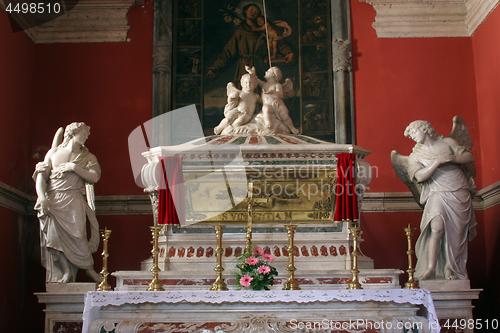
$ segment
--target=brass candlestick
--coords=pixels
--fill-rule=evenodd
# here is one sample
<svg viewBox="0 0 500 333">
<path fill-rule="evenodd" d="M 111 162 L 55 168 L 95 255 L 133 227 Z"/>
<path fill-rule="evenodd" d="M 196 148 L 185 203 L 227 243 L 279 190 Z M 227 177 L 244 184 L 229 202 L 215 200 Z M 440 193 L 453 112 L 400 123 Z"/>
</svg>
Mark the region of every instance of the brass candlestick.
<svg viewBox="0 0 500 333">
<path fill-rule="evenodd" d="M 414 274 L 415 270 L 413 267 L 413 260 L 412 255 L 413 257 L 414 252 L 412 248 L 412 244 L 411 240 L 414 232 L 415 232 L 416 228 L 411 228 L 410 224 L 409 223 L 407 228 L 403 228 L 406 234 L 408 243 L 408 249 L 406 253 L 407 253 L 408 257 L 408 271 L 407 269 L 408 276 L 408 280 L 405 284 L 404 289 L 417 289 L 418 285 L 416 281 L 414 281 L 414 279 L 413 272 Z"/>
<path fill-rule="evenodd" d="M 249 182 L 248 185 L 248 192 L 247 221 L 247 225 L 246 240 L 245 253 L 249 251 L 250 251 L 252 244 L 252 235 L 253 213 L 253 182 Z"/>
<path fill-rule="evenodd" d="M 294 277 L 294 273 L 296 269 L 294 265 L 294 236 L 297 226 L 289 224 L 290 225 L 285 225 L 287 231 L 289 243 L 288 247 L 289 263 L 287 268 L 288 274 L 288 279 L 284 285 L 283 290 L 301 290 L 298 283 Z"/>
<path fill-rule="evenodd" d="M 222 256 L 224 251 L 222 247 L 222 237 L 225 226 L 220 224 L 218 225 L 213 225 L 216 232 L 217 240 L 217 246 L 216 250 L 217 260 L 217 264 L 214 270 L 216 271 L 217 277 L 212 286 L 210 290 L 215 291 L 219 291 L 228 290 L 227 285 L 222 277 L 222 273 L 224 269 L 222 265 Z"/>
<path fill-rule="evenodd" d="M 247 212 L 247 225 L 246 240 L 245 253 L 251 250 L 252 244 L 252 238 L 253 216 L 253 206 L 259 206 L 265 208 L 273 208 L 275 201 L 271 197 L 267 198 L 253 198 L 253 182 L 248 182 L 248 195 L 247 200 L 248 205 Z"/>
<path fill-rule="evenodd" d="M 108 242 L 110 235 L 112 231 L 105 228 L 104 230 L 100 230 L 100 233 L 103 240 L 103 250 L 102 254 L 103 262 L 103 267 L 100 273 L 102 275 L 102 279 L 100 283 L 97 288 L 97 291 L 111 291 L 112 289 L 107 280 L 109 273 L 107 268 L 108 262 L 107 260 L 109 256 L 108 249 Z"/>
<path fill-rule="evenodd" d="M 358 238 L 362 229 L 358 227 L 353 227 L 349 228 L 351 235 L 353 239 L 352 265 L 351 274 L 352 272 L 352 281 L 348 284 L 348 289 L 352 290 L 355 289 L 363 289 L 360 284 L 358 279 L 358 275 L 359 271 L 357 267 L 358 245 Z"/>
<path fill-rule="evenodd" d="M 158 273 L 160 269 L 158 265 L 158 257 L 159 253 L 158 244 L 158 238 L 161 227 L 155 226 L 150 226 L 152 234 L 153 240 L 153 248 L 151 252 L 153 255 L 153 265 L 151 271 L 153 274 L 153 278 L 149 285 L 147 291 L 164 291 L 163 285 L 158 278 Z"/>
</svg>

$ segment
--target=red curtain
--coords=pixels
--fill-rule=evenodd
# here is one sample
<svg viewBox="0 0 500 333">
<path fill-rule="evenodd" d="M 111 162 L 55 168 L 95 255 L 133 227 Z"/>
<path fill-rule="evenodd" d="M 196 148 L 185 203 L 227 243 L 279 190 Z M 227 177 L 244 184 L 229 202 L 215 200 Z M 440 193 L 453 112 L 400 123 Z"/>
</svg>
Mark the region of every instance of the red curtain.
<svg viewBox="0 0 500 333">
<path fill-rule="evenodd" d="M 159 183 L 158 224 L 185 225 L 185 202 L 182 166 L 182 157 L 174 156 L 161 156 L 159 159 Z"/>
<path fill-rule="evenodd" d="M 338 162 L 337 163 L 337 184 L 335 188 L 336 204 L 334 218 L 334 222 L 357 221 L 359 216 L 357 198 L 355 190 L 355 155 L 352 153 L 341 153 L 337 155 Z"/>
</svg>

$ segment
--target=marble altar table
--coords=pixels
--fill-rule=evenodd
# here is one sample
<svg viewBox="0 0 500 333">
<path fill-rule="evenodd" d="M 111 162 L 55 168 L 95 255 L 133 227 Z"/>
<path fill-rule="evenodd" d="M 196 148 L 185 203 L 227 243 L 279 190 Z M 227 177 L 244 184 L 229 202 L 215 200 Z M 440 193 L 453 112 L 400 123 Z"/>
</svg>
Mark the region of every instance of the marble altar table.
<svg viewBox="0 0 500 333">
<path fill-rule="evenodd" d="M 83 332 L 198 332 L 202 333 L 225 332 L 399 332 L 412 328 L 419 332 L 439 332 L 440 328 L 430 292 L 424 289 L 405 290 L 401 289 L 383 289 L 379 290 L 313 290 L 291 291 L 276 290 L 263 292 L 259 291 L 236 290 L 220 292 L 204 291 L 122 292 L 88 292 L 85 296 L 85 305 L 83 317 Z"/>
</svg>

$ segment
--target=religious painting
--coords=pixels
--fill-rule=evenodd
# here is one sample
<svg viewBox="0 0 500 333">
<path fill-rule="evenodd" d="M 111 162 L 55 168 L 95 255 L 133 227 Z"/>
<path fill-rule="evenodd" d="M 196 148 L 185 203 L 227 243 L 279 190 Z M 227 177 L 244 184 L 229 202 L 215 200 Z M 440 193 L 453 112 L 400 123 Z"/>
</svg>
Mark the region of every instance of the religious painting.
<svg viewBox="0 0 500 333">
<path fill-rule="evenodd" d="M 284 80 L 289 77 L 293 84 L 293 96 L 284 99 L 294 126 L 300 130 L 301 134 L 314 136 L 333 141 L 335 130 L 333 123 L 333 97 L 327 93 L 333 90 L 331 51 L 326 45 L 331 45 L 331 27 L 329 18 L 330 0 L 269 0 L 264 3 L 260 0 L 224 0 L 218 1 L 200 0 L 178 1 L 174 2 L 175 11 L 173 19 L 174 35 L 173 108 L 179 108 L 193 102 L 201 110 L 200 119 L 206 136 L 214 134 L 213 130 L 224 117 L 224 107 L 227 102 L 227 84 L 232 81 L 237 88 L 241 88 L 240 79 L 246 72 L 245 66 L 255 67 L 257 76 L 263 81 L 265 71 L 272 66 L 279 66 Z M 305 109 L 311 103 L 315 105 L 314 114 L 314 126 L 308 120 L 312 114 L 311 108 Z M 260 105 L 255 112 L 260 112 Z M 261 94 L 258 87 L 256 93 Z"/>
<path fill-rule="evenodd" d="M 183 0 L 178 2 L 178 17 L 181 18 L 197 18 L 201 17 L 201 1 L 199 0 Z"/>
<path fill-rule="evenodd" d="M 278 66 L 282 72 L 282 84 L 287 77 L 292 81 L 294 94 L 284 99 L 294 125 L 302 134 L 337 143 L 354 143 L 354 121 L 352 101 L 352 82 L 348 4 L 348 0 L 268 0 L 264 2 L 260 0 L 158 0 L 155 4 L 155 17 L 153 67 L 154 84 L 153 89 L 153 117 L 191 104 L 196 105 L 205 136 L 214 135 L 214 129 L 224 117 L 224 107 L 227 102 L 227 86 L 230 81 L 240 89 L 240 77 L 246 73 L 245 66 L 255 67 L 257 76 L 264 81 L 264 71 L 271 66 Z M 257 87 L 256 94 L 262 93 Z M 260 112 L 260 105 L 255 112 Z"/>
<path fill-rule="evenodd" d="M 201 45 L 201 21 L 195 20 L 186 19 L 184 20 L 179 20 L 177 26 L 177 44 L 179 45 L 186 46 Z"/>
<path fill-rule="evenodd" d="M 303 109 L 304 110 L 303 123 L 302 125 L 305 132 L 310 133 L 319 133 L 332 130 L 332 123 L 329 118 L 331 118 L 328 107 L 328 103 L 324 102 L 315 102 L 313 103 L 308 103 L 304 104 Z"/>
<path fill-rule="evenodd" d="M 201 96 L 200 77 L 179 77 L 176 83 L 176 90 L 175 99 L 177 103 L 193 104 L 197 102 Z"/>
<path fill-rule="evenodd" d="M 197 47 L 198 48 L 178 48 L 177 52 L 176 72 L 179 75 L 188 75 L 190 74 L 197 75 L 201 74 L 201 48 Z"/>
</svg>

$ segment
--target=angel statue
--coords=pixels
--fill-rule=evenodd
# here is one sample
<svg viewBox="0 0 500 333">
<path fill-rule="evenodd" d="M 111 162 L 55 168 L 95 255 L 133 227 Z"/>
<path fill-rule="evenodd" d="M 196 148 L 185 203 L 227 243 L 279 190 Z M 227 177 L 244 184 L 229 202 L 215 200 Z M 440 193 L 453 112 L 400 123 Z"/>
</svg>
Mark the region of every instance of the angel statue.
<svg viewBox="0 0 500 333">
<path fill-rule="evenodd" d="M 42 264 L 46 269 L 46 283 L 64 283 L 75 282 L 76 275 L 78 268 L 85 270 L 87 275 L 97 282 L 101 282 L 101 276 L 93 268 L 94 262 L 91 254 L 96 252 L 99 242 L 98 222 L 95 213 L 93 184 L 99 180 L 101 172 L 97 159 L 84 145 L 90 134 L 90 127 L 82 123 L 70 123 L 64 131 L 62 127 L 56 133 L 51 148 L 46 155 L 44 161 L 37 164 L 33 177 L 36 183 L 36 191 L 38 198 L 35 207 L 40 223 L 40 236 Z M 89 221 L 91 233 L 90 239 L 87 238 L 87 217 Z"/>
<path fill-rule="evenodd" d="M 224 114 L 225 118 L 221 121 L 219 125 L 214 128 L 214 133 L 219 134 L 229 126 L 238 127 L 250 121 L 254 114 L 257 105 L 261 100 L 260 96 L 254 92 L 257 86 L 257 78 L 255 75 L 245 74 L 241 78 L 241 82 L 242 90 L 237 89 L 235 85 L 230 81 L 227 85 L 227 103 L 224 109 Z M 226 132 L 230 131 L 231 128 L 227 128 Z"/>
<path fill-rule="evenodd" d="M 290 132 L 294 134 L 298 134 L 299 130 L 295 128 L 289 114 L 288 108 L 283 101 L 284 96 L 292 97 L 294 94 L 293 87 L 293 83 L 288 77 L 283 84 L 280 83 L 282 76 L 281 70 L 278 67 L 274 66 L 266 70 L 264 77 L 267 81 L 265 82 L 258 79 L 258 83 L 262 90 L 261 96 L 263 105 L 262 110 L 262 116 L 264 123 L 264 128 L 261 132 L 264 134 L 287 134 Z M 280 124 L 284 124 L 289 131 L 284 132 L 277 129 Z M 251 75 L 255 75 L 252 69 L 247 68 L 247 70 Z"/>
<path fill-rule="evenodd" d="M 424 280 L 432 278 L 443 278 L 451 280 L 468 278 L 466 268 L 468 243 L 476 234 L 476 223 L 472 203 L 472 198 L 475 192 L 475 186 L 473 178 L 475 176 L 474 157 L 471 152 L 472 142 L 469 132 L 462 118 L 455 116 L 453 120 L 453 128 L 448 138 L 438 135 L 430 123 L 422 120 L 413 121 L 405 130 L 404 135 L 414 140 L 416 144 L 410 156 L 404 156 L 393 150 L 391 156 L 392 164 L 398 176 L 410 189 L 419 205 L 424 209 L 420 225 L 420 235 L 415 246 L 417 261 L 415 272 L 415 277 L 420 280 Z"/>
</svg>

